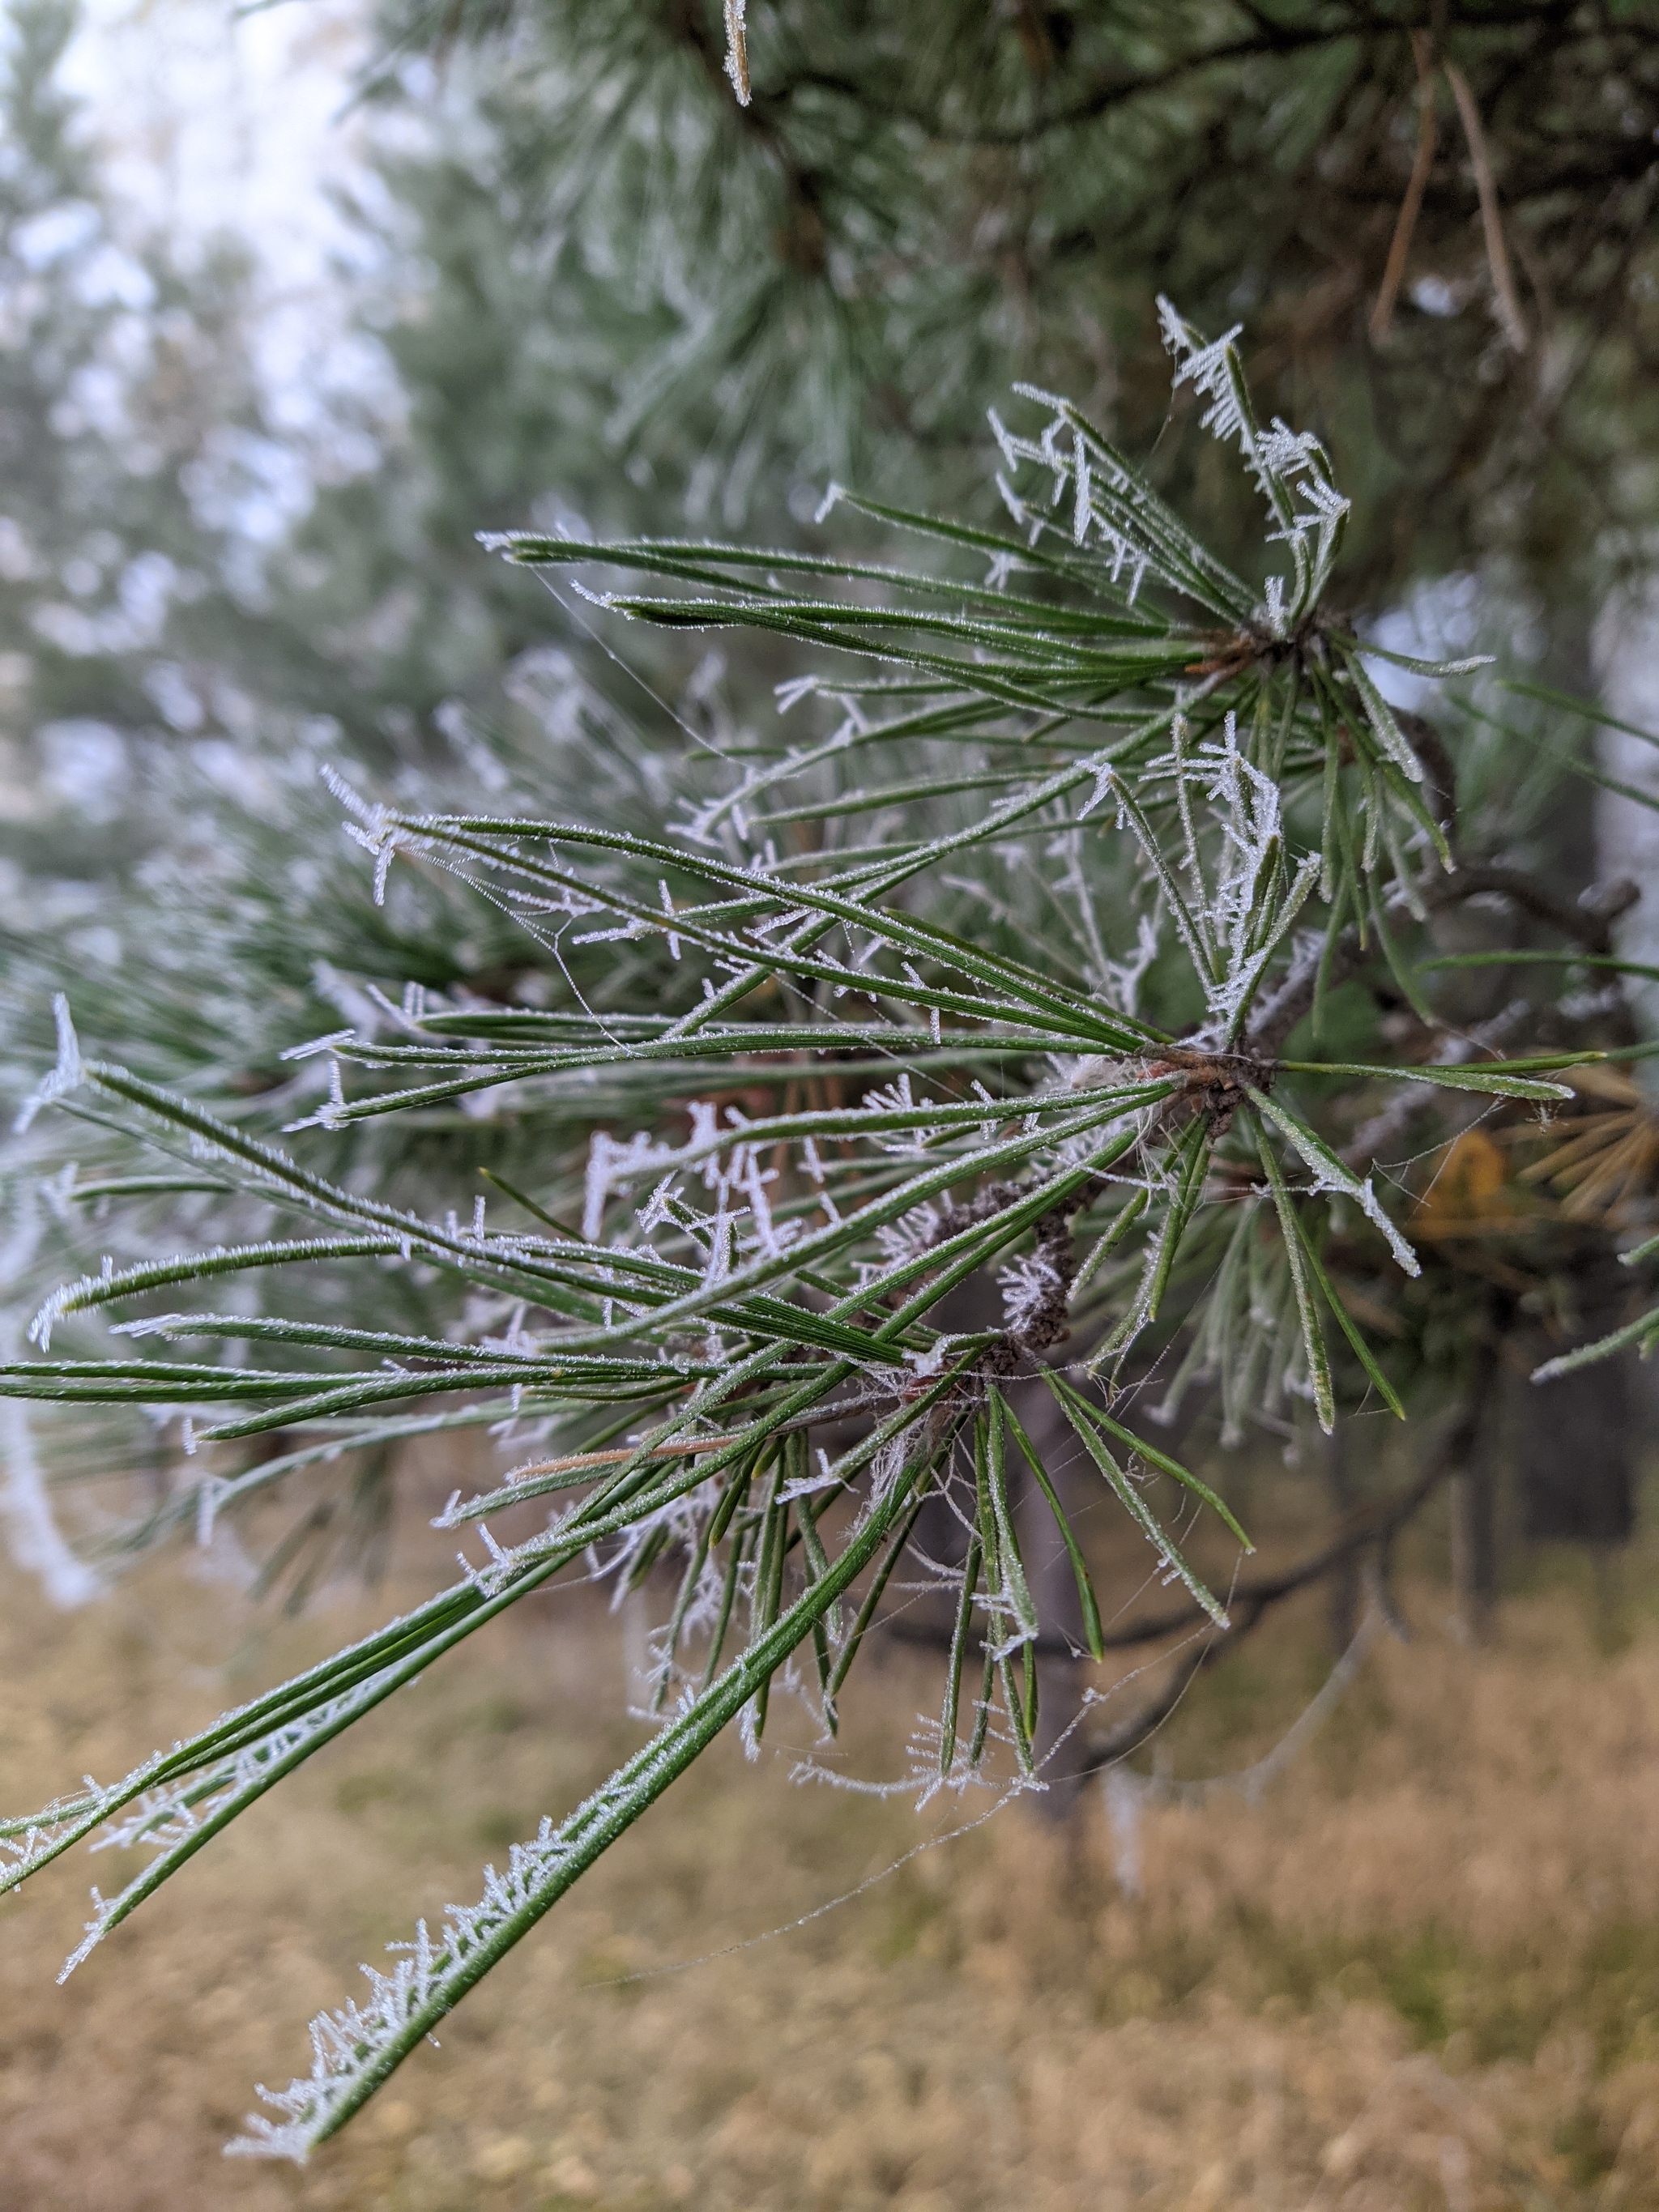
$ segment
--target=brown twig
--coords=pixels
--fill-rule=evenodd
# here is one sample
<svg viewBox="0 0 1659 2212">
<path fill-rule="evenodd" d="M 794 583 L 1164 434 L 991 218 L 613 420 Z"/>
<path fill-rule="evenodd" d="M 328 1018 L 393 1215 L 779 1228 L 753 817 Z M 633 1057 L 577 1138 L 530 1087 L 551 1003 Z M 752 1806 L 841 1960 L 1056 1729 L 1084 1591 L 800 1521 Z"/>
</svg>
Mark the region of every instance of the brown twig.
<svg viewBox="0 0 1659 2212">
<path fill-rule="evenodd" d="M 1499 320 L 1515 352 L 1525 353 L 1528 343 L 1527 328 L 1516 293 L 1504 238 L 1497 189 L 1479 111 L 1467 79 L 1457 65 L 1448 59 L 1444 66 L 1468 140 L 1480 204 L 1485 242 Z"/>
<path fill-rule="evenodd" d="M 1419 118 L 1418 142 L 1409 179 L 1398 213 L 1381 287 L 1370 321 L 1371 343 L 1381 348 L 1389 336 L 1395 308 L 1433 161 L 1437 137 L 1431 38 L 1426 32 L 1413 29 L 1410 34 L 1418 74 Z"/>
</svg>

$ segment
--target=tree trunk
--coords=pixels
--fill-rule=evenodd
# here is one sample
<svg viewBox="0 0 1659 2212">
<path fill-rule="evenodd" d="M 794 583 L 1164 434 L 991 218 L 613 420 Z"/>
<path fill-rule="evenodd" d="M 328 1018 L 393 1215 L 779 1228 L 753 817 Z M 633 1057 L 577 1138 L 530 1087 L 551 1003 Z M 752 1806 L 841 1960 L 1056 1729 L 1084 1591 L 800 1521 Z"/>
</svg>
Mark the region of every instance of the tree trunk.
<svg viewBox="0 0 1659 2212">
<path fill-rule="evenodd" d="M 1524 1534 L 1530 1540 L 1618 1547 L 1629 1541 L 1634 1525 L 1633 1437 L 1638 1425 L 1632 1363 L 1627 1356 L 1566 1374 L 1540 1387 L 1526 1386 L 1518 1459 Z M 1598 1254 L 1581 1262 L 1576 1281 L 1582 1339 L 1589 1341 L 1628 1318 L 1628 1282 L 1611 1255 Z M 1528 1346 L 1528 1364 L 1561 1352 L 1560 1341 L 1546 1340 L 1540 1331 Z"/>
<path fill-rule="evenodd" d="M 1490 1454 L 1478 1448 L 1469 1464 L 1453 1479 L 1450 1488 L 1452 1577 L 1459 1627 L 1466 1641 L 1479 1644 L 1490 1640 L 1498 1594 L 1498 1579 L 1495 1489 Z"/>
<path fill-rule="evenodd" d="M 1459 1626 L 1467 1641 L 1483 1644 L 1491 1638 L 1498 1591 L 1498 1567 L 1494 1441 L 1492 1431 L 1499 1412 L 1497 1362 L 1489 1346 L 1479 1346 L 1468 1380 L 1468 1394 L 1449 1443 L 1455 1471 L 1450 1486 L 1452 1580 Z"/>
<path fill-rule="evenodd" d="M 1081 1771 L 1081 1742 L 1070 1730 L 1083 1709 L 1085 1670 L 1074 1660 L 1057 1656 L 1038 1658 L 1039 1710 L 1033 1753 L 1048 1790 L 1038 1801 L 1045 1816 L 1056 1821 L 1066 1819 L 1080 1801 L 1087 1778 Z M 1073 1570 L 1050 1507 L 1036 1483 L 1028 1475 L 1022 1486 L 1019 1504 L 1019 1538 L 1027 1579 L 1046 1636 L 1062 1636 L 1080 1651 L 1084 1647 L 1083 1616 Z M 1101 1486 L 1081 1483 L 1078 1464 L 1081 1449 L 1050 1392 L 1027 1391 L 1019 1411 L 1060 1504 L 1076 1528 L 1085 1506 L 1097 1501 Z"/>
<path fill-rule="evenodd" d="M 1349 1550 L 1332 1570 L 1327 1584 L 1328 1634 L 1333 1658 L 1340 1658 L 1348 1650 L 1358 1628 L 1361 1591 L 1360 1564 L 1358 1551 Z M 1324 1473 L 1334 1517 L 1342 1518 L 1358 1501 L 1350 1455 L 1348 1428 L 1340 1420 L 1324 1445 Z"/>
</svg>

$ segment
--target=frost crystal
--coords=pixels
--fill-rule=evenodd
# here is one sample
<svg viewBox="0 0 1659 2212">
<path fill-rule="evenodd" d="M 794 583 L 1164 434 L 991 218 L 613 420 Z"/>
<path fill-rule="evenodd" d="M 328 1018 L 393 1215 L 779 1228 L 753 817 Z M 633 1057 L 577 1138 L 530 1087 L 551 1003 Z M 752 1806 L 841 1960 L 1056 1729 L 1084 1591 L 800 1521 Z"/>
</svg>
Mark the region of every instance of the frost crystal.
<svg viewBox="0 0 1659 2212">
<path fill-rule="evenodd" d="M 364 1964 L 368 1996 L 316 2017 L 311 2024 L 312 2071 L 279 2092 L 259 2086 L 258 2094 L 281 2118 L 250 2114 L 246 2132 L 226 2145 L 226 2155 L 305 2161 L 347 2100 L 373 2084 L 394 2063 L 412 2023 L 431 2013 L 446 2011 L 469 1984 L 468 1970 L 514 1918 L 538 1902 L 588 1830 L 620 1808 L 623 1793 L 609 1784 L 585 1802 L 558 1829 L 544 1816 L 534 1839 L 511 1846 L 506 1869 L 485 1868 L 483 1897 L 472 1906 L 449 1905 L 435 1942 L 422 1920 L 412 1942 L 387 1947 L 398 1961 L 388 1974 Z"/>
<path fill-rule="evenodd" d="M 54 1067 L 27 1100 L 14 1121 L 14 1133 L 27 1133 L 38 1114 L 46 1107 L 76 1089 L 83 1080 L 83 1066 L 66 996 L 58 992 L 52 1000 L 57 1033 L 57 1059 Z"/>
</svg>

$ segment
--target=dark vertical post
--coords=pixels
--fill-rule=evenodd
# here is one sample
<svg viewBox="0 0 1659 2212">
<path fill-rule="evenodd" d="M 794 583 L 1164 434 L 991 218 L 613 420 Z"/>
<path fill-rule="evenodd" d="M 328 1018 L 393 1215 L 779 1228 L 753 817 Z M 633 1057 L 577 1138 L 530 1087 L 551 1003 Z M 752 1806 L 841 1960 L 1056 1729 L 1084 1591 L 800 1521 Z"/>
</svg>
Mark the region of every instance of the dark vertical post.
<svg viewBox="0 0 1659 2212">
<path fill-rule="evenodd" d="M 1465 1398 L 1448 1445 L 1455 1471 L 1450 1489 L 1452 1579 L 1459 1626 L 1468 1642 L 1481 1643 L 1490 1639 L 1498 1592 L 1498 1569 L 1494 1441 L 1490 1432 L 1498 1411 L 1497 1362 L 1490 1344 L 1478 1344 L 1468 1371 Z"/>
<path fill-rule="evenodd" d="M 1079 1802 L 1085 1778 L 1080 1773 L 1082 1747 L 1074 1735 L 1055 1753 L 1055 1747 L 1079 1715 L 1086 1676 L 1083 1664 L 1057 1652 L 1038 1660 L 1039 1713 L 1034 1753 L 1049 1789 L 1037 1802 L 1047 1818 L 1066 1820 Z M 1019 1491 L 1019 1539 L 1029 1585 L 1046 1638 L 1057 1637 L 1083 1649 L 1082 1613 L 1071 1562 L 1046 1498 L 1027 1473 Z M 1061 1505 L 1073 1522 L 1089 1492 L 1078 1478 L 1079 1446 L 1048 1391 L 1024 1391 L 1020 1412 Z"/>
<path fill-rule="evenodd" d="M 1358 1553 L 1351 1550 L 1334 1566 L 1328 1581 L 1328 1633 L 1333 1657 L 1340 1657 L 1347 1650 L 1358 1627 L 1361 1587 Z M 1340 1520 L 1350 1511 L 1357 1501 L 1351 1458 L 1348 1425 L 1339 1420 L 1330 1436 L 1324 1440 L 1324 1474 L 1334 1518 Z"/>
</svg>

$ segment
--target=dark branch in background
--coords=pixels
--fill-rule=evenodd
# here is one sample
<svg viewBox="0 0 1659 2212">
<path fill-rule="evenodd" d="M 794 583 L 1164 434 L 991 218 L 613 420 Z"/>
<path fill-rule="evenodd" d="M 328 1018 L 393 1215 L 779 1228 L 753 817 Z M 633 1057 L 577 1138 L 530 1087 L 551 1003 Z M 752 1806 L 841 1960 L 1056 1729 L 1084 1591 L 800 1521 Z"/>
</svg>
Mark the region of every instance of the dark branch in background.
<svg viewBox="0 0 1659 2212">
<path fill-rule="evenodd" d="M 1504 864 L 1465 861 L 1456 856 L 1457 806 L 1455 765 L 1439 732 L 1421 715 L 1402 711 L 1397 716 L 1425 769 L 1424 793 L 1457 859 L 1453 873 L 1434 871 L 1418 890 L 1430 912 L 1443 913 L 1478 896 L 1499 896 L 1553 927 L 1586 951 L 1601 956 L 1613 951 L 1613 924 L 1641 898 L 1640 886 L 1626 878 L 1591 887 L 1573 902 L 1534 872 Z M 1365 958 L 1356 929 L 1348 928 L 1328 955 L 1311 940 L 1301 946 L 1285 976 L 1264 1001 L 1248 1034 L 1247 1050 L 1255 1058 L 1269 1061 L 1279 1054 L 1293 1030 L 1313 1009 L 1322 963 L 1327 990 L 1358 974 Z"/>
<path fill-rule="evenodd" d="M 773 96 L 786 97 L 807 89 L 842 95 L 871 113 L 912 125 L 939 144 L 1011 148 L 1098 121 L 1117 108 L 1178 88 L 1210 70 L 1309 55 L 1365 38 L 1384 49 L 1413 27 L 1368 13 L 1332 23 L 1297 26 L 1275 22 L 1257 7 L 1238 6 L 1257 27 L 1255 35 L 1235 38 L 1147 68 L 1104 72 L 1066 106 L 1007 123 L 957 124 L 938 112 L 876 90 L 868 82 L 848 75 L 806 68 L 793 72 Z M 1576 8 L 1551 5 L 1481 11 L 1468 26 L 1491 32 L 1530 28 L 1547 19 L 1565 39 Z"/>
<path fill-rule="evenodd" d="M 1603 955 L 1612 950 L 1611 924 L 1641 897 L 1639 886 L 1626 878 L 1595 888 L 1577 903 L 1555 892 L 1535 874 L 1514 867 L 1495 865 L 1461 866 L 1455 874 L 1424 887 L 1425 903 L 1433 911 L 1443 910 L 1475 896 L 1498 895 L 1558 929 L 1587 951 Z"/>
<path fill-rule="evenodd" d="M 1169 1679 L 1139 1710 L 1101 1736 L 1086 1739 L 1080 1763 L 1083 1772 L 1093 1773 L 1131 1755 L 1172 1715 L 1197 1675 L 1228 1656 L 1280 1600 L 1319 1581 L 1340 1565 L 1368 1553 L 1376 1571 L 1370 1579 L 1391 1626 L 1398 1624 L 1384 1570 L 1393 1542 L 1442 1485 L 1466 1465 L 1475 1445 L 1485 1405 L 1483 1394 L 1470 1393 L 1419 1478 L 1395 1498 L 1362 1508 L 1340 1521 L 1326 1545 L 1302 1562 L 1279 1573 L 1237 1587 L 1228 1600 L 1232 1628 L 1225 1636 L 1206 1627 L 1200 1644 L 1180 1655 Z M 1168 1619 L 1161 1626 L 1165 1635 L 1194 1625 L 1190 1612 L 1179 1621 Z"/>
<path fill-rule="evenodd" d="M 788 93 L 806 88 L 840 94 L 871 113 L 916 128 L 938 144 L 1011 149 L 1029 145 L 1042 137 L 1100 120 L 1113 110 L 1180 86 L 1195 76 L 1229 64 L 1327 47 L 1352 37 L 1351 27 L 1287 33 L 1274 39 L 1241 39 L 1143 72 L 1127 72 L 1103 79 L 1069 108 L 1010 125 L 952 125 L 939 113 L 875 93 L 866 83 L 842 76 L 803 70 L 790 81 Z"/>
<path fill-rule="evenodd" d="M 1467 1455 L 1472 1437 L 1471 1415 L 1466 1408 L 1455 1417 L 1445 1437 L 1419 1476 L 1392 1498 L 1370 1502 L 1341 1516 L 1315 1551 L 1282 1570 L 1239 1581 L 1231 1588 L 1227 1601 L 1231 1636 L 1218 1633 L 1213 1641 L 1214 1656 L 1223 1656 L 1279 1602 L 1316 1583 L 1348 1559 L 1392 1543 Z M 1195 1603 L 1188 1601 L 1102 1634 L 1106 1650 L 1132 1650 L 1191 1632 L 1203 1616 Z M 872 1625 L 898 1641 L 933 1648 L 948 1648 L 949 1632 L 896 1611 Z M 1062 1638 L 1045 1634 L 1035 1641 L 1040 1656 L 1088 1662 L 1086 1654 Z"/>
</svg>

